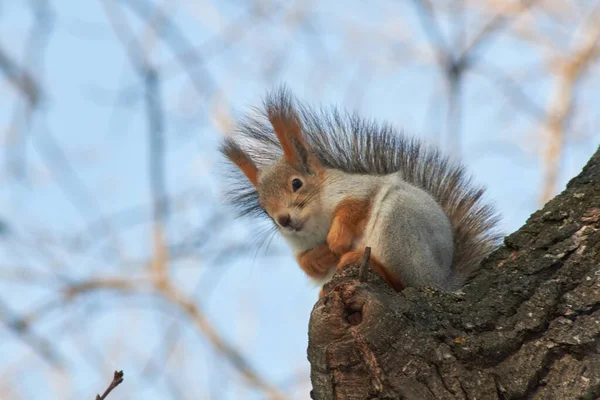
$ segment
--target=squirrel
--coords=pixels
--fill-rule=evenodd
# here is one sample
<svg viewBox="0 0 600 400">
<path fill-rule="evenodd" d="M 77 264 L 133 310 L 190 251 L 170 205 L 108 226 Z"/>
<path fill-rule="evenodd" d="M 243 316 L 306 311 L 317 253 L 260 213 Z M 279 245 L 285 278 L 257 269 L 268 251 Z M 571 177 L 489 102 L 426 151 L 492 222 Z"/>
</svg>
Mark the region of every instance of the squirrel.
<svg viewBox="0 0 600 400">
<path fill-rule="evenodd" d="M 483 203 L 484 188 L 473 184 L 464 167 L 417 139 L 400 134 L 390 124 L 381 124 L 333 107 L 316 109 L 301 103 L 283 86 L 267 94 L 262 108 L 240 120 L 236 130 L 223 141 L 219 150 L 233 167 L 233 181 L 227 192 L 228 201 L 238 209 L 240 215 L 256 215 L 269 218 L 294 252 L 298 264 L 309 277 L 322 284 L 329 280 L 338 267 L 362 262 L 366 246 L 371 248 L 370 268 L 384 279 L 396 292 L 408 287 L 432 286 L 445 291 L 458 290 L 471 278 L 481 262 L 499 243 L 500 235 L 495 231 L 499 216 L 491 205 Z"/>
</svg>

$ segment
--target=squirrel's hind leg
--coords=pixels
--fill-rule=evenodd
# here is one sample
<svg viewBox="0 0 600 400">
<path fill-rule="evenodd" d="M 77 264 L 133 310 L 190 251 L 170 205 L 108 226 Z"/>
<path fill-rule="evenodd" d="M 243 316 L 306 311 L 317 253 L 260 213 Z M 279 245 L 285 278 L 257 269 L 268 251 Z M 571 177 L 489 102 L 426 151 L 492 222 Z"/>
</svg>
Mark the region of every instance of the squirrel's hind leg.
<svg viewBox="0 0 600 400">
<path fill-rule="evenodd" d="M 395 291 L 402 291 L 405 287 L 403 283 L 396 277 L 372 254 L 369 259 L 369 267 L 390 285 Z M 364 260 L 364 250 L 358 250 L 345 253 L 340 260 L 337 267 L 339 269 L 351 264 L 362 264 Z"/>
</svg>

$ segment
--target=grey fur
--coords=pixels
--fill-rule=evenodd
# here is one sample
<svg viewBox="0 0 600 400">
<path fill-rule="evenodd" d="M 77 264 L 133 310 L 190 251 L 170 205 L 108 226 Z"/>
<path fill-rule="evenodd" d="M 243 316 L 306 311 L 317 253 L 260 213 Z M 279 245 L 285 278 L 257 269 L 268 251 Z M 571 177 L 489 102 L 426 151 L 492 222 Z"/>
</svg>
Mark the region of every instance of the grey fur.
<svg viewBox="0 0 600 400">
<path fill-rule="evenodd" d="M 302 125 L 303 134 L 313 153 L 325 168 L 333 169 L 353 174 L 383 176 L 396 173 L 403 178 L 397 181 L 404 193 L 426 192 L 439 207 L 424 204 L 419 196 L 411 200 L 410 196 L 405 197 L 398 208 L 390 211 L 391 221 L 398 221 L 398 225 L 387 227 L 389 234 L 397 234 L 406 239 L 400 239 L 391 259 L 407 260 L 408 254 L 427 254 L 419 249 L 418 237 L 406 236 L 406 227 L 412 224 L 425 224 L 435 240 L 436 226 L 446 229 L 443 219 L 435 210 L 442 208 L 450 227 L 453 246 L 444 254 L 429 254 L 430 260 L 437 259 L 444 265 L 447 254 L 452 254 L 452 276 L 417 276 L 407 279 L 417 282 L 433 281 L 438 286 L 449 289 L 457 288 L 476 271 L 480 263 L 499 243 L 500 235 L 496 228 L 499 217 L 490 204 L 483 203 L 484 188 L 474 184 L 461 164 L 451 162 L 449 158 L 415 138 L 408 137 L 399 133 L 390 125 L 382 124 L 333 108 L 314 109 L 297 102 L 284 87 L 268 95 L 263 108 L 243 117 L 233 135 L 237 140 L 228 137 L 220 149 L 226 155 L 243 142 L 247 142 L 244 150 L 260 168 L 275 163 L 282 155 L 281 148 L 267 117 L 267 113 L 298 114 Z M 256 215 L 269 218 L 268 214 L 260 207 L 256 190 L 238 169 L 234 167 L 226 196 L 242 215 Z M 439 248 L 448 248 L 441 240 Z M 418 258 L 410 262 L 418 263 Z"/>
<path fill-rule="evenodd" d="M 443 289 L 454 289 L 460 286 L 461 280 L 453 274 L 452 264 L 454 255 L 452 228 L 449 220 L 442 208 L 427 192 L 403 180 L 400 173 L 376 176 L 356 174 L 349 174 L 334 170 L 323 187 L 322 203 L 327 213 L 332 213 L 338 202 L 349 194 L 358 199 L 371 199 L 370 215 L 363 233 L 353 244 L 353 249 L 360 250 L 368 246 L 372 248 L 372 254 L 406 286 L 420 286 L 433 285 Z"/>
</svg>

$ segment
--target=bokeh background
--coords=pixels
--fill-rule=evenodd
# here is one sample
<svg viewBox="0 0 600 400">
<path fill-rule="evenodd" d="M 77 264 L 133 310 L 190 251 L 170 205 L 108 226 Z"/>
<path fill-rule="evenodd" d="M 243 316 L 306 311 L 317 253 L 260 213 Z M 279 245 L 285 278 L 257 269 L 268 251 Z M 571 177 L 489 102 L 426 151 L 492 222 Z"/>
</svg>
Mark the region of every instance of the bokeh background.
<svg viewBox="0 0 600 400">
<path fill-rule="evenodd" d="M 307 399 L 310 390 L 309 367 L 306 357 L 308 319 L 319 289 L 308 281 L 279 237 L 262 243 L 255 220 L 235 220 L 232 210 L 223 205 L 222 162 L 215 148 L 240 114 L 259 104 L 266 91 L 283 82 L 299 97 L 310 104 L 334 104 L 395 125 L 434 144 L 465 163 L 502 214 L 502 229 L 509 234 L 574 177 L 599 145 L 600 1 L 438 0 L 387 1 L 151 0 L 2 0 L 0 4 L 0 398 L 4 399 L 91 399 L 106 388 L 115 369 L 125 370 L 125 382 L 109 395 L 108 399 Z"/>
</svg>

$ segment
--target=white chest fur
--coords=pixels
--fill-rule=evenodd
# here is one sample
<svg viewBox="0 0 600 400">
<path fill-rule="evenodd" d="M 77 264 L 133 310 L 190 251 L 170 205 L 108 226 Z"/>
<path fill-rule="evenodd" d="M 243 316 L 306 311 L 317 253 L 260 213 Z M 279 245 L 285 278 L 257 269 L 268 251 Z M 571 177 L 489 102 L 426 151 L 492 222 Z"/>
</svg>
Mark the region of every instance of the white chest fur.
<svg viewBox="0 0 600 400">
<path fill-rule="evenodd" d="M 326 242 L 327 237 L 331 224 L 331 215 L 323 211 L 315 215 L 311 215 L 305 222 L 302 230 L 298 232 L 294 231 L 280 230 L 283 237 L 295 253 L 303 252 L 314 248 Z"/>
</svg>

